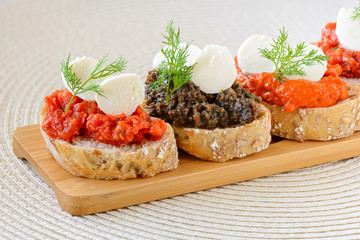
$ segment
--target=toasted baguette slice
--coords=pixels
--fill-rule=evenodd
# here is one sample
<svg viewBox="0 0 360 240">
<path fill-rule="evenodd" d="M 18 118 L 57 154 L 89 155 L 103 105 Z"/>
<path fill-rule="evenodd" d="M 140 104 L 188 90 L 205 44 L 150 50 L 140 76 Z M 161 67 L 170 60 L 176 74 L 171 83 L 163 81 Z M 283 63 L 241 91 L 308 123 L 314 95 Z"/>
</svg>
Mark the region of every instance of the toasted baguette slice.
<svg viewBox="0 0 360 240">
<path fill-rule="evenodd" d="M 264 105 L 271 111 L 271 119 L 272 125 L 271 134 L 277 136 L 298 141 L 311 140 L 319 140 L 324 141 L 342 138 L 352 135 L 356 131 L 360 130 L 360 100 L 359 87 L 354 85 L 348 84 L 349 98 L 341 101 L 335 105 L 330 107 L 308 108 L 301 108 L 289 113 L 285 112 L 282 106 L 275 105 L 271 105 L 265 102 Z"/>
<path fill-rule="evenodd" d="M 158 173 L 175 169 L 178 165 L 178 153 L 173 130 L 171 126 L 167 123 L 167 130 L 161 139 L 157 141 L 148 141 L 142 144 L 136 143 L 132 143 L 125 146 L 119 147 L 90 140 L 79 137 L 74 138 L 71 143 L 63 140 L 52 139 L 40 128 L 42 134 L 48 148 L 56 160 L 62 167 L 73 175 L 78 176 L 96 179 L 122 179 L 135 178 L 139 175 L 143 177 L 151 177 Z M 40 114 L 40 123 L 43 119 L 45 114 L 45 107 L 43 107 Z"/>
<path fill-rule="evenodd" d="M 237 126 L 226 128 L 217 128 L 212 130 L 184 127 L 174 127 L 176 141 L 179 147 L 190 154 L 205 160 L 217 162 L 224 162 L 236 157 L 240 158 L 253 153 L 258 152 L 268 147 L 271 140 L 270 130 L 271 128 L 270 112 L 261 104 L 253 101 L 253 109 L 256 119 L 250 123 L 242 126 Z"/>
<path fill-rule="evenodd" d="M 360 78 L 347 78 L 341 77 L 342 80 L 349 84 L 353 84 L 358 85 L 360 84 Z"/>
</svg>

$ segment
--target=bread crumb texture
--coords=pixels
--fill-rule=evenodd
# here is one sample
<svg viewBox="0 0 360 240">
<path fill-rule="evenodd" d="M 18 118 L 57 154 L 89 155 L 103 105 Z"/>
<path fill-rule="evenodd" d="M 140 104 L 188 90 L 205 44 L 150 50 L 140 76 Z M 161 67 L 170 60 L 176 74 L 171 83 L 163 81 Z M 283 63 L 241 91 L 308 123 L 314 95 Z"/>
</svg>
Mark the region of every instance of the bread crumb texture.
<svg viewBox="0 0 360 240">
<path fill-rule="evenodd" d="M 298 141 L 313 140 L 325 141 L 342 138 L 352 135 L 356 131 L 360 130 L 360 86 L 348 84 L 349 98 L 339 102 L 334 106 L 322 108 L 300 108 L 292 112 L 288 113 L 284 111 L 282 106 L 275 105 L 271 105 L 265 102 L 262 103 L 270 110 L 271 116 L 271 134 L 277 136 Z"/>
<path fill-rule="evenodd" d="M 252 104 L 255 117 L 255 120 L 243 126 L 236 126 L 225 128 L 217 128 L 212 130 L 204 129 L 174 127 L 176 140 L 179 147 L 190 154 L 205 160 L 217 162 L 223 162 L 235 158 L 240 158 L 267 148 L 271 140 L 270 130 L 271 126 L 270 112 L 261 104 L 253 101 Z"/>
<path fill-rule="evenodd" d="M 61 140 L 52 140 L 42 131 L 47 146 L 52 153 L 59 164 L 65 169 L 74 175 L 84 177 L 96 179 L 123 179 L 135 178 L 139 176 L 144 177 L 151 177 L 158 173 L 163 172 L 177 168 L 178 164 L 178 152 L 172 127 L 168 124 L 166 134 L 159 141 L 148 141 L 142 144 L 134 143 L 119 147 L 90 140 L 79 137 L 73 139 L 72 143 Z"/>
</svg>

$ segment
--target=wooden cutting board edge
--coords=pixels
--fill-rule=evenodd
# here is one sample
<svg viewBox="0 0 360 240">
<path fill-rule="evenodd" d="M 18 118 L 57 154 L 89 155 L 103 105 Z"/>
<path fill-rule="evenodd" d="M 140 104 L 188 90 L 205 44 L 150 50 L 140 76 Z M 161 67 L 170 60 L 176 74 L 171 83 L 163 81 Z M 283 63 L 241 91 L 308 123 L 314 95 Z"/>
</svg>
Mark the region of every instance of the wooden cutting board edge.
<svg viewBox="0 0 360 240">
<path fill-rule="evenodd" d="M 16 128 L 13 134 L 13 149 L 15 156 L 28 160 L 31 164 L 52 188 L 61 207 L 67 212 L 74 215 L 85 215 L 133 205 L 206 189 L 293 170 L 357 156 L 360 156 L 360 131 L 347 138 L 326 142 L 307 141 L 302 143 L 288 140 L 284 140 L 270 145 L 268 149 L 241 159 L 232 160 L 224 163 L 215 163 L 199 160 L 187 154 L 180 154 L 180 160 L 179 169 L 159 174 L 151 178 L 141 179 L 134 179 L 122 181 L 116 180 L 94 180 L 73 176 L 62 168 L 52 157 L 51 153 L 47 150 L 39 129 L 39 124 Z"/>
</svg>

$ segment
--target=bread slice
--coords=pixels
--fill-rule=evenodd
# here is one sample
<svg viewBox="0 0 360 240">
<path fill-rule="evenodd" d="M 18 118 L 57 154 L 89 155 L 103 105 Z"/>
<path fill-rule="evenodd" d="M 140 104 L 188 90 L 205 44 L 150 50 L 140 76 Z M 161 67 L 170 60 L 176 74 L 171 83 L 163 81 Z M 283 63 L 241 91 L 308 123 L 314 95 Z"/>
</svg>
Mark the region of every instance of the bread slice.
<svg viewBox="0 0 360 240">
<path fill-rule="evenodd" d="M 360 84 L 360 78 L 349 78 L 341 77 L 342 80 L 349 84 L 353 84 L 358 85 Z"/>
<path fill-rule="evenodd" d="M 217 162 L 223 162 L 237 157 L 240 158 L 253 153 L 258 152 L 268 147 L 271 140 L 270 130 L 271 128 L 270 112 L 261 104 L 253 101 L 253 109 L 256 119 L 250 123 L 242 126 L 237 126 L 226 128 L 217 128 L 213 130 L 174 126 L 176 141 L 179 147 L 190 154 L 205 160 Z"/>
<path fill-rule="evenodd" d="M 272 126 L 271 133 L 273 135 L 295 140 L 297 141 L 312 140 L 319 140 L 324 141 L 342 138 L 352 135 L 356 131 L 360 130 L 360 101 L 359 86 L 348 84 L 349 98 L 341 101 L 335 105 L 330 107 L 308 108 L 301 108 L 289 113 L 285 112 L 282 106 L 268 104 L 264 101 L 264 105 L 270 110 Z"/>
<path fill-rule="evenodd" d="M 132 143 L 125 146 L 119 147 L 90 140 L 79 137 L 74 138 L 71 143 L 63 140 L 52 139 L 40 128 L 42 134 L 48 148 L 56 160 L 62 167 L 73 175 L 78 176 L 96 179 L 121 179 L 136 178 L 137 176 L 150 177 L 158 173 L 163 172 L 177 168 L 178 164 L 178 153 L 173 130 L 171 126 L 167 123 L 167 129 L 163 137 L 157 141 L 148 141 L 144 143 Z M 43 107 L 40 114 L 40 123 L 43 119 L 45 114 L 45 107 Z"/>
</svg>

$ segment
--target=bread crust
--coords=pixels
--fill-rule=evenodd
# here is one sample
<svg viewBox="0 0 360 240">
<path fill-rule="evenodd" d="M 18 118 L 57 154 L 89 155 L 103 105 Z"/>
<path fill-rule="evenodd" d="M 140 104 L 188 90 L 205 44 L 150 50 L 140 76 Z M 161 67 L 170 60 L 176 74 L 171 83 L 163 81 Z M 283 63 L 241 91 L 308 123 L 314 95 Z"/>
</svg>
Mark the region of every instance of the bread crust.
<svg viewBox="0 0 360 240">
<path fill-rule="evenodd" d="M 341 77 L 342 80 L 349 84 L 360 85 L 360 78 L 349 78 Z"/>
<path fill-rule="evenodd" d="M 163 137 L 157 141 L 148 141 L 144 143 L 131 143 L 121 147 L 117 147 L 109 144 L 99 143 L 93 140 L 85 139 L 82 137 L 75 137 L 71 143 L 63 140 L 52 139 L 39 127 L 48 148 L 56 160 L 62 167 L 73 175 L 78 176 L 96 179 L 123 179 L 136 178 L 137 176 L 150 177 L 158 173 L 163 172 L 177 168 L 179 162 L 177 149 L 173 130 L 171 126 L 167 123 L 167 129 Z M 40 115 L 40 122 L 42 122 L 45 114 L 45 107 L 43 106 Z"/>
<path fill-rule="evenodd" d="M 235 158 L 240 158 L 253 153 L 258 152 L 268 147 L 271 140 L 270 130 L 271 128 L 270 112 L 261 104 L 254 101 L 252 104 L 255 116 L 255 120 L 248 124 L 241 126 L 237 126 L 226 128 L 217 128 L 212 130 L 184 127 L 179 127 L 173 126 L 178 147 L 179 147 L 190 154 L 205 160 L 217 162 L 223 162 Z"/>
<path fill-rule="evenodd" d="M 311 140 L 316 140 L 325 141 L 342 138 L 352 135 L 356 131 L 360 130 L 360 101 L 359 86 L 348 84 L 349 98 L 341 101 L 335 105 L 330 107 L 314 108 L 301 108 L 289 113 L 285 112 L 282 106 L 273 105 L 263 102 L 264 105 L 270 110 L 272 123 L 271 134 L 277 136 L 298 141 Z"/>
</svg>

